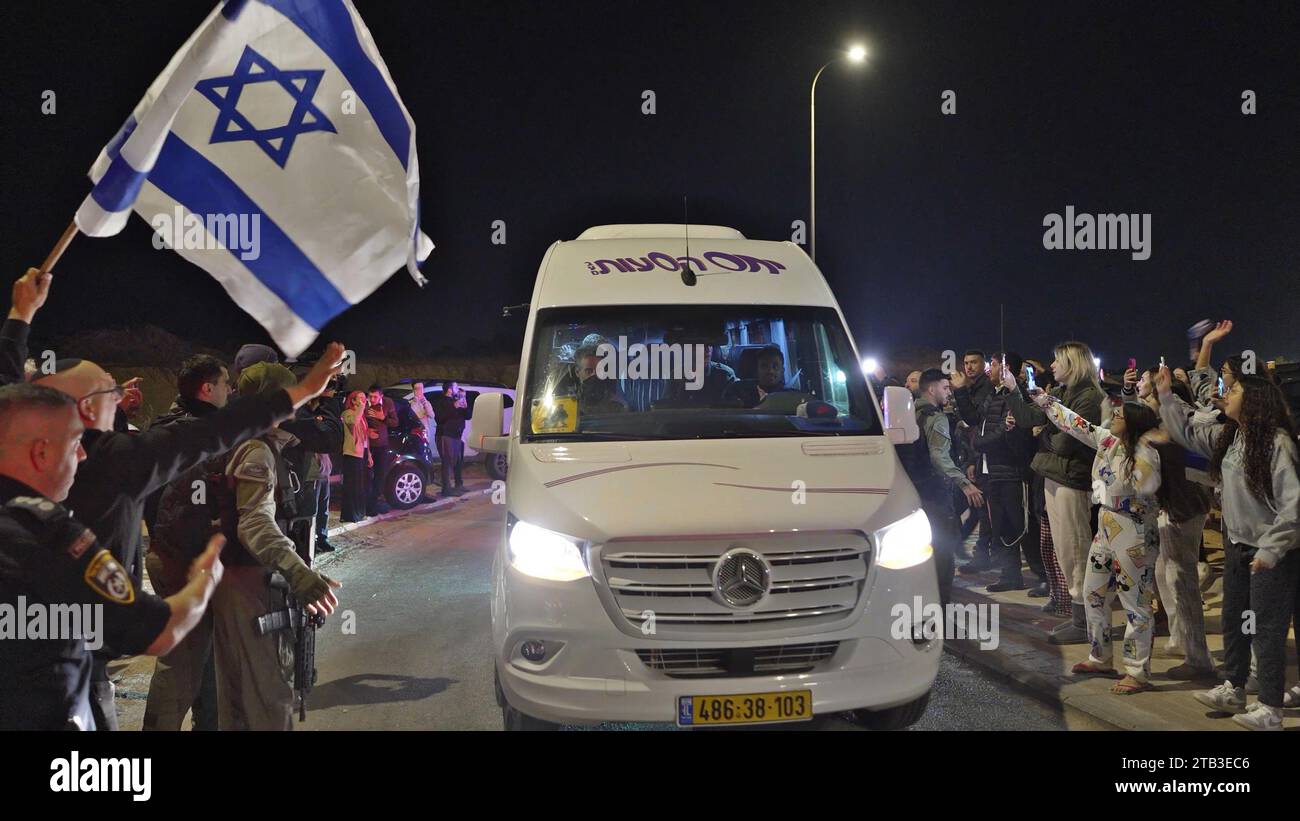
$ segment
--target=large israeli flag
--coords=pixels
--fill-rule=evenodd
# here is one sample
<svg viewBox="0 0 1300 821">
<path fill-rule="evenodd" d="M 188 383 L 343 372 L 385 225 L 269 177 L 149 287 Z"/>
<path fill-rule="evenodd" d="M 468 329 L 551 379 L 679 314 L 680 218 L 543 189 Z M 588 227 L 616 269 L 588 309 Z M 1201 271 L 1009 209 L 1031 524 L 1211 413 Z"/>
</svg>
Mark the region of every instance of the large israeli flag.
<svg viewBox="0 0 1300 821">
<path fill-rule="evenodd" d="M 90 236 L 107 236 L 120 232 L 133 209 L 156 229 L 155 245 L 170 247 L 215 277 L 243 309 L 259 321 L 287 356 L 302 354 L 329 320 L 366 297 L 403 265 L 423 285 L 417 265 L 434 247 L 419 228 L 419 178 L 414 125 L 366 27 L 350 0 L 228 0 L 216 8 L 173 58 L 90 171 L 95 187 L 75 216 L 79 229 Z"/>
</svg>

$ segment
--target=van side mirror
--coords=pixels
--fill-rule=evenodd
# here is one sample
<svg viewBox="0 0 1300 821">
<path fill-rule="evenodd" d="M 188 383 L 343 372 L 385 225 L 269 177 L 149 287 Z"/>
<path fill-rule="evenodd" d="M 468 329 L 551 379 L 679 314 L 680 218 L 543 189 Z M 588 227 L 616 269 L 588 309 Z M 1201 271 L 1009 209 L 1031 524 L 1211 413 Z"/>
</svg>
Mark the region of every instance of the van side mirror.
<svg viewBox="0 0 1300 821">
<path fill-rule="evenodd" d="M 888 438 L 894 444 L 908 444 L 916 441 L 921 434 L 916 420 L 913 396 L 908 388 L 897 386 L 887 386 L 884 390 L 883 404 L 884 424 Z"/>
<path fill-rule="evenodd" d="M 503 407 L 504 393 L 481 393 L 474 403 L 473 414 L 470 420 L 469 445 L 477 450 L 487 453 L 507 453 L 509 438 L 503 434 Z"/>
</svg>

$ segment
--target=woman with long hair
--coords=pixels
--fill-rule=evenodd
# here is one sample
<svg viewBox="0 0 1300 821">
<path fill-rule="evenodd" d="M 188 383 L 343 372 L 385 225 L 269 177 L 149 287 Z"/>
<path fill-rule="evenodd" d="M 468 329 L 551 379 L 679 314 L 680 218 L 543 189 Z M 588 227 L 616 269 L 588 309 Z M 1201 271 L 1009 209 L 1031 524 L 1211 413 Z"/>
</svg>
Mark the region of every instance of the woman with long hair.
<svg viewBox="0 0 1300 821">
<path fill-rule="evenodd" d="M 1226 423 L 1198 423 L 1188 417 L 1185 407 L 1172 397 L 1169 371 L 1162 368 L 1157 383 L 1164 424 L 1176 442 L 1210 458 L 1210 476 L 1221 484 L 1225 538 L 1223 627 L 1227 681 L 1195 698 L 1218 711 L 1236 713 L 1233 720 L 1249 729 L 1280 730 L 1285 694 L 1286 634 L 1295 609 L 1300 572 L 1300 480 L 1293 423 L 1280 389 L 1265 378 L 1242 374 L 1228 393 L 1224 409 Z M 1247 708 L 1244 686 L 1249 676 L 1252 647 L 1258 658 L 1259 701 Z"/>
<path fill-rule="evenodd" d="M 1089 445 L 1060 430 L 1045 441 L 1031 461 L 1031 469 L 1044 479 L 1045 505 L 1054 552 L 1068 590 L 1054 596 L 1068 594 L 1071 618 L 1053 630 L 1049 640 L 1055 644 L 1080 644 L 1088 642 L 1087 621 L 1084 600 L 1084 579 L 1093 532 L 1091 520 L 1091 468 L 1094 456 Z M 1100 425 L 1104 397 L 1091 350 L 1082 342 L 1064 342 L 1056 347 L 1050 372 L 1057 383 L 1051 394 L 1083 420 L 1094 425 Z M 1016 392 L 1009 392 L 1008 403 L 1018 425 L 1028 428 L 1051 423 L 1043 410 L 1020 399 Z"/>
<path fill-rule="evenodd" d="M 357 522 L 365 518 L 367 467 L 374 462 L 369 445 L 368 426 L 365 416 L 367 398 L 365 392 L 357 390 L 349 394 L 341 415 L 344 431 L 342 474 L 343 478 L 343 499 L 341 505 L 341 520 L 345 522 Z"/>
<path fill-rule="evenodd" d="M 1073 674 L 1115 676 L 1111 638 L 1111 606 L 1117 595 L 1127 615 L 1122 657 L 1126 675 L 1111 688 L 1115 694 L 1126 695 L 1152 689 L 1149 681 L 1153 625 L 1153 596 L 1158 549 L 1157 494 L 1161 484 L 1160 456 L 1154 446 L 1162 437 L 1157 414 L 1141 402 L 1127 402 L 1114 412 L 1108 430 L 1090 422 L 1047 393 L 1037 393 L 1033 400 L 1057 429 L 1096 451 L 1090 470 L 1091 500 L 1100 505 L 1097 533 L 1092 540 L 1083 584 L 1090 651 L 1089 659 L 1072 667 Z"/>
</svg>

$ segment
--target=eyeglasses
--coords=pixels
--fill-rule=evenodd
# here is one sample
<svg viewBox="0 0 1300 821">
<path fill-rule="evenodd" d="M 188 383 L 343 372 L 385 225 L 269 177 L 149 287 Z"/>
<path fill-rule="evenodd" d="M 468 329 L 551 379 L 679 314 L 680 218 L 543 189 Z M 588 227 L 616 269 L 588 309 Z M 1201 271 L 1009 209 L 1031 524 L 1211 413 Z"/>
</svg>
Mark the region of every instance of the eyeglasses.
<svg viewBox="0 0 1300 821">
<path fill-rule="evenodd" d="M 126 389 L 123 385 L 115 384 L 110 388 L 90 393 L 78 399 L 78 403 L 102 394 L 113 393 L 116 400 L 121 401 L 125 395 Z"/>
</svg>

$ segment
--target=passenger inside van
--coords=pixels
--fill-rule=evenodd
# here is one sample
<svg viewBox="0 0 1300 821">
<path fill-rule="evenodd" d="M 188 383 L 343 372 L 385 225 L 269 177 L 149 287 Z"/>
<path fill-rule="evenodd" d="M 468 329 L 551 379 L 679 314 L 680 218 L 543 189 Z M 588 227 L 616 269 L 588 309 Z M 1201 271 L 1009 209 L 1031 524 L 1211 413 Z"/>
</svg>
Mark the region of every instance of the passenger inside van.
<svg viewBox="0 0 1300 821">
<path fill-rule="evenodd" d="M 704 364 L 705 372 L 698 389 L 691 391 L 686 380 L 669 380 L 667 384 L 664 399 L 654 404 L 656 408 L 724 407 L 735 402 L 724 398 L 728 387 L 737 380 L 736 372 L 727 365 L 713 361 L 715 347 L 711 345 L 704 345 Z"/>
<path fill-rule="evenodd" d="M 613 344 L 600 335 L 595 333 L 586 335 L 575 352 L 573 363 L 560 363 L 558 371 L 552 378 L 551 382 L 554 386 L 551 392 L 553 396 L 577 396 L 579 416 L 625 412 L 628 408 L 628 403 L 616 381 L 598 378 L 596 372 L 599 360 L 597 349 L 602 344 Z"/>
<path fill-rule="evenodd" d="M 727 386 L 723 397 L 738 399 L 743 407 L 752 408 L 762 404 L 770 394 L 791 391 L 785 381 L 785 359 L 781 349 L 773 344 L 753 351 L 747 351 L 739 364 L 743 375 L 747 375 L 749 361 L 753 363 L 753 376 L 749 378 L 741 378 Z"/>
</svg>

